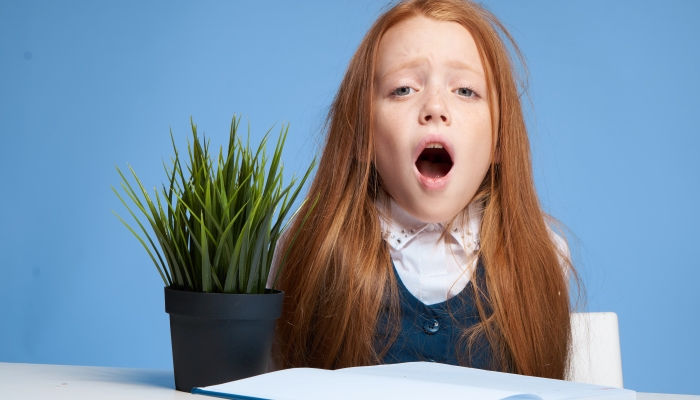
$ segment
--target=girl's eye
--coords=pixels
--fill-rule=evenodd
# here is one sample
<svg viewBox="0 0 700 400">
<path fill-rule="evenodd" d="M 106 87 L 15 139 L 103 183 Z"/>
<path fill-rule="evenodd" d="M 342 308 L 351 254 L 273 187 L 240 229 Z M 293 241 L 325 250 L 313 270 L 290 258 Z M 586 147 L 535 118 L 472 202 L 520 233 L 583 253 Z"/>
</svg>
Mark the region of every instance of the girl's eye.
<svg viewBox="0 0 700 400">
<path fill-rule="evenodd" d="M 472 97 L 475 95 L 474 91 L 468 88 L 464 87 L 456 89 L 455 92 L 455 93 L 461 96 L 468 97 Z"/>
<path fill-rule="evenodd" d="M 412 88 L 407 86 L 403 86 L 395 89 L 391 92 L 391 95 L 396 96 L 406 96 L 416 91 Z"/>
</svg>

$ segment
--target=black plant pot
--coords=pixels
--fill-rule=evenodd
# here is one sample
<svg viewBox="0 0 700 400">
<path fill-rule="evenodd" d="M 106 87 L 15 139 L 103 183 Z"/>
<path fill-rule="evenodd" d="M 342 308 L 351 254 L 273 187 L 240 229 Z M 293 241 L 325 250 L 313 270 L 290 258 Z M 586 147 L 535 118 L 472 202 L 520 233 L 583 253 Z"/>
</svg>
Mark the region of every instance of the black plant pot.
<svg viewBox="0 0 700 400">
<path fill-rule="evenodd" d="M 266 294 L 236 294 L 202 293 L 176 290 L 165 287 L 165 311 L 170 314 L 170 325 L 176 390 L 190 392 L 192 388 L 214 385 L 265 373 L 270 359 L 276 321 L 281 315 L 284 293 L 280 291 Z"/>
</svg>

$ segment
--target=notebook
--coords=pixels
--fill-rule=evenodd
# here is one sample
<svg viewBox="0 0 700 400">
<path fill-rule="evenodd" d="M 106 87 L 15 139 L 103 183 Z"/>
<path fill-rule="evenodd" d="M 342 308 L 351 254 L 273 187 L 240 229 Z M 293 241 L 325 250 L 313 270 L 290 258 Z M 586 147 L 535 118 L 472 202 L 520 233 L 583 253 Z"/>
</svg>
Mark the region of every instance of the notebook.
<svg viewBox="0 0 700 400">
<path fill-rule="evenodd" d="M 625 389 L 526 376 L 427 362 L 407 363 L 348 368 L 336 370 L 305 368 L 286 369 L 228 383 L 193 389 L 191 393 L 228 399 L 245 400 L 301 400 L 390 399 L 413 400 L 442 399 L 516 400 L 612 399 L 636 400 L 636 392 Z"/>
</svg>

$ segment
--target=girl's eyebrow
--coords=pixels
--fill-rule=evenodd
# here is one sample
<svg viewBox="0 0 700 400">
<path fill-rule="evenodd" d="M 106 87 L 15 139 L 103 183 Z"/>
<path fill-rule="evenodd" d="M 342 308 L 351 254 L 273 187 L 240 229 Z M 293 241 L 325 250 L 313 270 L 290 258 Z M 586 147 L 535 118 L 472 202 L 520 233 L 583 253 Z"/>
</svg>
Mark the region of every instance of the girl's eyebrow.
<svg viewBox="0 0 700 400">
<path fill-rule="evenodd" d="M 472 65 L 459 59 L 452 59 L 446 63 L 450 68 L 462 70 L 467 70 L 476 74 L 480 77 L 484 77 L 484 73 L 482 69 Z"/>
<path fill-rule="evenodd" d="M 380 76 L 379 79 L 383 79 L 401 70 L 417 68 L 430 63 L 428 59 L 424 57 L 416 58 L 403 62 Z M 482 78 L 484 77 L 484 73 L 482 69 L 474 66 L 462 60 L 456 58 L 448 61 L 446 64 L 449 68 L 460 70 L 467 70 L 477 75 Z"/>
<path fill-rule="evenodd" d="M 429 62 L 424 56 L 419 58 L 414 58 L 404 62 L 391 69 L 378 78 L 382 79 L 399 71 L 407 69 L 412 69 L 420 67 L 424 65 L 429 64 Z"/>
</svg>

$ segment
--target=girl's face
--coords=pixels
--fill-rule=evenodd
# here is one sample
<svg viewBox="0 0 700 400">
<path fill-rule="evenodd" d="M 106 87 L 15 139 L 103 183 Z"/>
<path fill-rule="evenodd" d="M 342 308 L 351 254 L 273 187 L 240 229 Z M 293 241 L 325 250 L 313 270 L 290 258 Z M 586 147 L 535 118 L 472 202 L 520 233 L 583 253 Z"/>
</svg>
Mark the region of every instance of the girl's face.
<svg viewBox="0 0 700 400">
<path fill-rule="evenodd" d="M 491 162 L 492 128 L 485 74 L 476 45 L 469 31 L 458 23 L 438 21 L 424 17 L 416 17 L 397 24 L 386 31 L 379 44 L 376 63 L 373 102 L 376 165 L 383 187 L 407 213 L 424 222 L 446 222 L 467 206 L 483 180 Z"/>
</svg>

